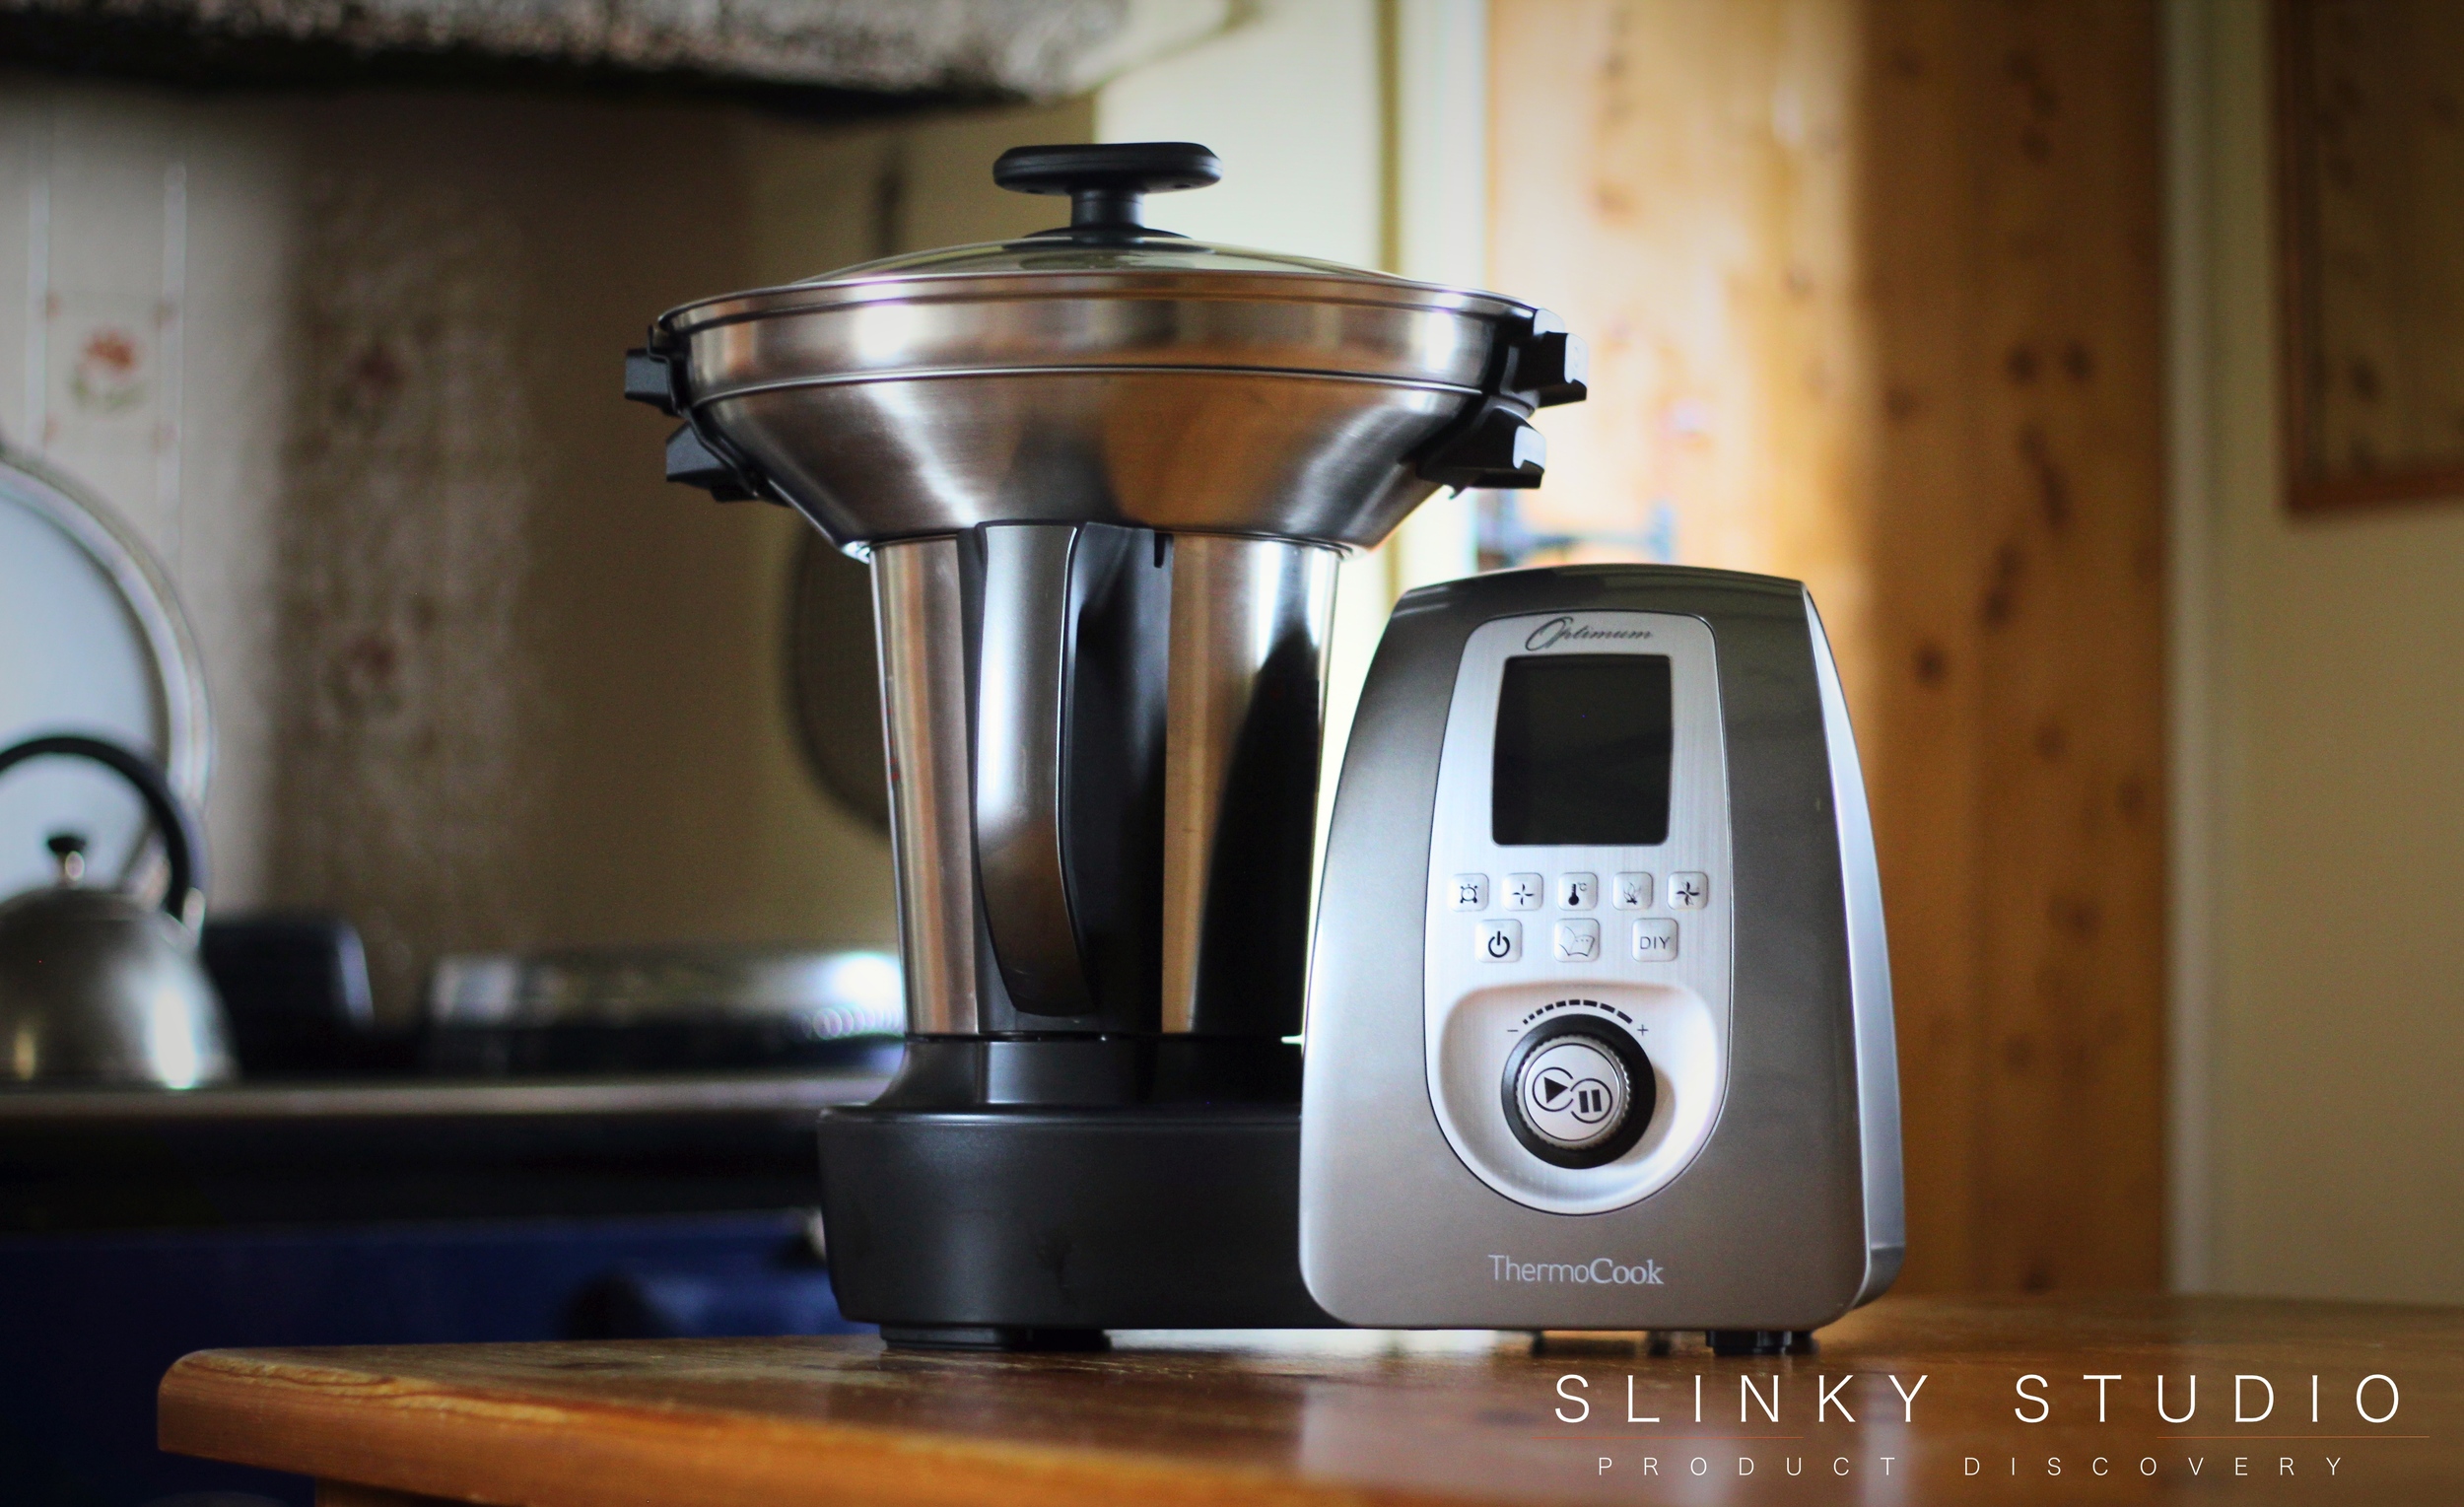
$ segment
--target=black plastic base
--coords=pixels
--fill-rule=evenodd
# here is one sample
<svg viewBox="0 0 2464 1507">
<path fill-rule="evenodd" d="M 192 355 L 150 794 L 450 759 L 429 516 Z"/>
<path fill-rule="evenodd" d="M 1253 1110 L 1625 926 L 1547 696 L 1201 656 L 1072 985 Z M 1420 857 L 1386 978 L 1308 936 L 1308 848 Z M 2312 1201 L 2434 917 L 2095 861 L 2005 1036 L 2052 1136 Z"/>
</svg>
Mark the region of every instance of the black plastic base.
<svg viewBox="0 0 2464 1507">
<path fill-rule="evenodd" d="M 865 1107 L 826 1111 L 820 1125 L 823 1210 L 834 1287 L 847 1317 L 879 1324 L 892 1343 L 1011 1348 L 1037 1344 L 1083 1348 L 1086 1332 L 1129 1328 L 1319 1327 L 1335 1322 L 1308 1297 L 1297 1264 L 1298 1109 L 1296 1105 L 1145 1104 L 1083 1108 L 1017 1105 L 961 1110 Z"/>
<path fill-rule="evenodd" d="M 1029 1329 L 1009 1327 L 919 1326 L 884 1326 L 881 1331 L 884 1341 L 893 1347 L 930 1349 L 1029 1351 L 1102 1352 L 1110 1348 L 1108 1336 L 1099 1329 Z"/>
</svg>

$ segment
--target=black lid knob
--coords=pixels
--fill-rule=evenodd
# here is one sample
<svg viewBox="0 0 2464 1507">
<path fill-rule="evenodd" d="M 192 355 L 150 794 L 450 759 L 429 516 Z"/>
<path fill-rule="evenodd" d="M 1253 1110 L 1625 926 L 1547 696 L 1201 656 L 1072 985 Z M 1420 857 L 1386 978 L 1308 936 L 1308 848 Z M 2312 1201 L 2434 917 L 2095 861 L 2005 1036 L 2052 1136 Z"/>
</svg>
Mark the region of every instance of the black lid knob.
<svg viewBox="0 0 2464 1507">
<path fill-rule="evenodd" d="M 1046 145 L 1013 148 L 1003 153 L 993 167 L 993 180 L 1003 188 L 1027 193 L 1070 196 L 1073 205 L 1068 233 L 1157 234 L 1139 222 L 1140 203 L 1144 194 L 1207 186 L 1219 181 L 1222 168 L 1213 153 L 1202 145 L 1185 142 Z"/>
</svg>

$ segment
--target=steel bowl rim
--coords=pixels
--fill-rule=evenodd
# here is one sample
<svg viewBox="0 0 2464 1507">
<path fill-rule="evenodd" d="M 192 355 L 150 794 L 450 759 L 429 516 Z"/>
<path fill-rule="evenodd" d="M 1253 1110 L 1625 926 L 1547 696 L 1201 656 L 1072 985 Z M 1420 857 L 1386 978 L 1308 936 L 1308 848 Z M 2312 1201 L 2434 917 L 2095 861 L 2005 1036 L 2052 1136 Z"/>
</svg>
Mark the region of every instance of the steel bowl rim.
<svg viewBox="0 0 2464 1507">
<path fill-rule="evenodd" d="M 1097 376 L 1225 377 L 1340 382 L 1476 397 L 1484 390 L 1476 385 L 1364 373 L 1280 367 L 1102 362 L 1078 365 L 882 369 L 765 378 L 733 384 L 715 382 L 692 399 L 691 407 L 697 411 L 714 404 L 774 391 L 906 381 Z"/>
<path fill-rule="evenodd" d="M 958 272 L 897 276 L 839 283 L 778 285 L 691 301 L 662 312 L 653 323 L 654 333 L 673 341 L 731 324 L 901 303 L 923 305 L 989 305 L 1021 302 L 1197 302 L 1322 307 L 1355 306 L 1490 320 L 1533 315 L 1537 307 L 1501 295 L 1399 279 L 1354 279 L 1310 272 L 1116 271 L 1092 272 Z"/>
</svg>

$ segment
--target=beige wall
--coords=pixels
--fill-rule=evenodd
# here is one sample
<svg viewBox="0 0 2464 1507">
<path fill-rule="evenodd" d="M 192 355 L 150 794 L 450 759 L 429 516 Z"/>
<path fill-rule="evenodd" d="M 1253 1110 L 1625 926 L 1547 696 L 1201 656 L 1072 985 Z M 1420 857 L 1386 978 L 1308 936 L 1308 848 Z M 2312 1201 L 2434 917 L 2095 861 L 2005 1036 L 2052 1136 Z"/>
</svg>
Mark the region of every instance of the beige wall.
<svg viewBox="0 0 2464 1507">
<path fill-rule="evenodd" d="M 2176 181 L 2177 316 L 2177 531 L 2186 552 L 2183 712 L 2189 723 L 2183 896 L 2185 1072 L 2176 1085 L 2190 1176 L 2175 1204 L 2189 1231 L 2176 1257 L 2183 1283 L 2227 1291 L 2464 1302 L 2464 501 L 2296 521 L 2281 507 L 2275 430 L 2264 8 L 2250 0 L 2186 0 L 2173 14 Z"/>
<path fill-rule="evenodd" d="M 219 760 L 207 811 L 216 910 L 302 903 L 342 909 L 363 926 L 385 1012 L 406 1011 L 438 952 L 480 947 L 698 939 L 891 944 L 887 840 L 823 796 L 800 765 L 783 693 L 787 574 L 803 527 L 781 509 L 719 506 L 660 480 L 659 445 L 672 421 L 619 399 L 618 359 L 658 309 L 699 295 L 812 273 L 892 249 L 1007 235 L 1051 222 L 1055 204 L 996 192 L 984 171 L 1002 145 L 1088 135 L 1088 105 L 907 119 L 894 128 L 804 126 L 724 109 L 415 93 L 246 100 L 19 80 L 0 105 L 0 431 L 85 478 L 136 525 L 168 563 L 198 633 L 218 721 Z M 118 423 L 36 424 L 23 352 L 62 318 L 26 295 L 35 204 L 48 204 L 48 260 L 72 317 L 125 307 L 141 320 L 181 287 L 151 410 Z M 167 173 L 182 181 L 184 205 L 166 208 Z"/>
<path fill-rule="evenodd" d="M 723 108 L 412 92 L 250 99 L 19 79 L 0 92 L 0 429 L 97 486 L 165 556 L 199 634 L 218 719 L 219 762 L 206 815 L 219 910 L 307 903 L 345 910 L 368 934 L 382 1011 L 407 1011 L 436 954 L 467 948 L 707 938 L 888 945 L 893 938 L 886 840 L 823 796 L 799 764 L 782 692 L 787 572 L 803 532 L 778 509 L 717 506 L 659 479 L 658 446 L 672 421 L 618 399 L 618 356 L 657 310 L 693 296 L 802 276 L 892 251 L 1012 235 L 1056 223 L 1057 203 L 998 192 L 986 170 L 1002 147 L 1030 141 L 1183 136 L 1211 142 L 1231 168 L 1222 188 L 1158 203 L 1159 224 L 1370 265 L 1388 255 L 1381 9 L 1373 0 L 1276 1 L 1236 9 L 1219 36 L 1186 36 L 1082 100 L 1052 105 L 814 126 Z M 49 337 L 28 275 L 35 204 L 50 204 L 49 263 L 95 284 L 69 311 L 172 308 L 159 414 L 43 433 L 17 353 Z M 1362 663 L 1395 584 L 1383 559 L 1350 594 L 1347 663 Z M 185 192 L 174 236 L 166 175 Z"/>
<path fill-rule="evenodd" d="M 1103 141 L 1194 139 L 1215 149 L 1226 170 L 1218 186 L 1150 201 L 1150 220 L 1190 236 L 1367 266 L 1382 265 L 1391 248 L 1383 232 L 1383 89 L 1379 4 L 1374 0 L 1266 0 L 1237 28 L 1112 83 L 1096 97 L 1096 129 Z M 1359 686 L 1397 589 L 1391 549 L 1347 558 L 1338 573 L 1320 797 L 1320 828 L 1323 833 Z"/>
<path fill-rule="evenodd" d="M 1461 284 L 1486 285 L 1487 6 L 1484 0 L 1264 0 L 1240 9 L 1236 27 L 1125 74 L 1095 94 L 1095 127 L 1100 140 L 1193 139 L 1214 148 L 1226 167 L 1219 186 L 1152 201 L 1150 219 L 1185 234 Z M 1469 497 L 1432 498 L 1382 548 L 1347 560 L 1340 570 L 1330 666 L 1321 817 L 1323 831 L 1360 685 L 1395 597 L 1411 586 L 1472 573 L 1474 563 Z"/>
<path fill-rule="evenodd" d="M 169 568 L 199 634 L 218 725 L 219 761 L 207 822 L 219 892 L 255 895 L 264 872 L 257 833 L 269 798 L 273 552 L 260 544 L 274 526 L 284 419 L 292 396 L 284 293 L 291 263 L 285 236 L 297 156 L 278 121 L 244 105 L 203 113 L 170 97 L 130 90 L 62 88 L 0 77 L 0 438 L 41 453 L 103 493 Z M 104 325 L 129 325 L 145 337 L 144 402 L 106 422 L 79 422 L 51 366 L 52 350 Z M 201 374 L 188 381 L 173 352 L 186 352 Z M 172 240 L 185 243 L 178 268 L 168 266 Z M 166 233 L 173 213 L 182 223 L 178 238 Z"/>
</svg>

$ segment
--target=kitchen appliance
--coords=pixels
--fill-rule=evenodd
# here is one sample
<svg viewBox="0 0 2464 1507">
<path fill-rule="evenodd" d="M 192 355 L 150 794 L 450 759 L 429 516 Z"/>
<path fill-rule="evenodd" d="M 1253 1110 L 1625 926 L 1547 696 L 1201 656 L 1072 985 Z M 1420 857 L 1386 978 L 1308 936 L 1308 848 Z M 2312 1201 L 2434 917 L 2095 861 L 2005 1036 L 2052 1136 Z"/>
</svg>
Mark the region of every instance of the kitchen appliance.
<svg viewBox="0 0 2464 1507">
<path fill-rule="evenodd" d="M 522 953 L 455 954 L 440 959 L 431 978 L 421 1061 L 433 1072 L 487 1075 L 616 1070 L 650 1072 L 785 1067 L 889 1070 L 897 1065 L 903 1019 L 901 977 L 896 958 L 873 950 L 700 944 L 564 949 Z"/>
<path fill-rule="evenodd" d="M 1437 486 L 1536 486 L 1543 464 L 1533 409 L 1583 396 L 1583 349 L 1545 312 L 1509 299 L 1187 239 L 1141 223 L 1142 195 L 1214 182 L 1215 158 L 1192 143 L 1016 148 L 993 168 L 1003 187 L 1069 197 L 1069 225 L 1011 241 L 924 252 L 670 310 L 628 362 L 628 393 L 687 419 L 667 445 L 668 475 L 727 497 L 783 501 L 872 566 L 909 1031 L 904 1070 L 878 1101 L 822 1118 L 822 1193 L 841 1303 L 900 1343 L 1092 1344 L 1104 1328 L 1322 1324 L 1294 1260 L 1300 1030 L 1326 649 L 1338 557 L 1376 543 Z"/>
<path fill-rule="evenodd" d="M 1606 566 L 1526 571 L 1428 586 L 1400 602 L 1370 669 L 1347 747 L 1330 833 L 1312 979 L 1302 1132 L 1301 1258 L 1310 1292 L 1339 1319 L 1374 1326 L 1705 1330 L 1719 1348 L 1786 1347 L 1890 1285 L 1903 1254 L 1897 1082 L 1882 911 L 1867 803 L 1840 685 L 1818 615 L 1799 582 L 1696 568 Z"/>
<path fill-rule="evenodd" d="M 118 888 L 84 885 L 87 837 L 65 829 L 51 834 L 47 844 L 58 864 L 58 881 L 17 895 L 0 906 L 0 1082 L 103 1081 L 185 1089 L 231 1076 L 232 1062 L 218 998 L 196 951 L 196 930 L 203 919 L 200 849 L 192 818 L 152 764 L 114 743 L 93 737 L 62 735 L 30 739 L 0 752 L 0 776 L 31 760 L 50 756 L 76 757 L 109 769 L 141 793 L 164 844 L 170 877 L 159 907 Z"/>
<path fill-rule="evenodd" d="M 308 911 L 273 911 L 215 918 L 202 928 L 199 952 L 222 1002 L 233 1053 L 246 1077 L 329 1075 L 397 1065 L 402 1035 L 378 1031 L 363 942 L 355 926 L 340 915 Z"/>
</svg>

